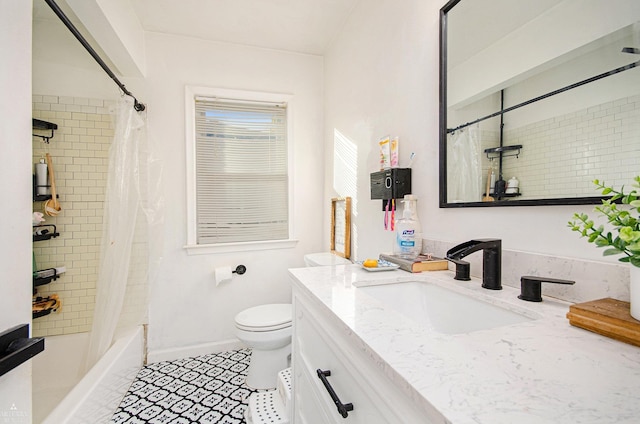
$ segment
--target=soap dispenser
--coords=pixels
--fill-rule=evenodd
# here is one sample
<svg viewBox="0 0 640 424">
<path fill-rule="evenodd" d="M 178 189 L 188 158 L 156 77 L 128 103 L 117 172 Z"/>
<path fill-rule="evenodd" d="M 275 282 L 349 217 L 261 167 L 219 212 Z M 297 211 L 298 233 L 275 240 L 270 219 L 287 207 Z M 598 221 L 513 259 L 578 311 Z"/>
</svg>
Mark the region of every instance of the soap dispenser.
<svg viewBox="0 0 640 424">
<path fill-rule="evenodd" d="M 396 238 L 394 244 L 394 254 L 404 259 L 414 260 L 421 252 L 422 246 L 422 237 L 421 226 L 417 214 L 417 196 L 406 194 L 403 200 L 403 217 L 396 222 Z"/>
</svg>

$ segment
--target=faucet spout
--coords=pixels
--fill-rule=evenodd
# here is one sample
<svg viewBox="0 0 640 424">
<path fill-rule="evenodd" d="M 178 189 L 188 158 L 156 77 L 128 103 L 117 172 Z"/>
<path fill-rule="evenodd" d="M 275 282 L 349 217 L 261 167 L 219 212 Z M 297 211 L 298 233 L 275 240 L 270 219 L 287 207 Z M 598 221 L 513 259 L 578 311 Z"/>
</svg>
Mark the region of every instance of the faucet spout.
<svg viewBox="0 0 640 424">
<path fill-rule="evenodd" d="M 482 287 L 487 289 L 496 290 L 501 290 L 501 239 L 475 239 L 460 244 L 447 251 L 446 258 L 456 264 L 456 275 L 454 278 L 460 280 L 469 280 L 469 264 L 461 259 L 479 250 L 483 250 L 483 280 Z M 464 268 L 459 271 L 457 268 L 461 266 Z"/>
</svg>

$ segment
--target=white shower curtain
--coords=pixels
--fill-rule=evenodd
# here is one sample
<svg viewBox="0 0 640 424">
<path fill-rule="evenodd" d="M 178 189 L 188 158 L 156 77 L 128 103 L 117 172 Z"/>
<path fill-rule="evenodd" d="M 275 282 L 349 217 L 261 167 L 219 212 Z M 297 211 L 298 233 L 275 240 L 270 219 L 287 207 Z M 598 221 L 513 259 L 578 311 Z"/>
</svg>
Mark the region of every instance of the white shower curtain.
<svg viewBox="0 0 640 424">
<path fill-rule="evenodd" d="M 482 195 L 481 152 L 481 146 L 479 124 L 474 124 L 464 129 L 455 131 L 454 133 L 448 135 L 447 144 L 447 201 L 451 203 L 460 202 L 476 202 L 481 201 Z"/>
<path fill-rule="evenodd" d="M 160 190 L 160 168 L 149 148 L 146 135 L 146 112 L 136 112 L 133 107 L 133 99 L 124 96 L 118 101 L 114 111 L 115 123 L 114 136 L 110 150 L 104 213 L 100 268 L 96 285 L 95 309 L 86 362 L 86 370 L 90 369 L 110 347 L 118 327 L 142 324 L 146 322 L 148 280 L 153 278 L 150 256 L 159 261 L 159 257 L 149 251 L 158 244 L 156 239 L 152 244 L 149 239 L 149 234 L 161 234 L 157 227 L 162 224 Z"/>
</svg>

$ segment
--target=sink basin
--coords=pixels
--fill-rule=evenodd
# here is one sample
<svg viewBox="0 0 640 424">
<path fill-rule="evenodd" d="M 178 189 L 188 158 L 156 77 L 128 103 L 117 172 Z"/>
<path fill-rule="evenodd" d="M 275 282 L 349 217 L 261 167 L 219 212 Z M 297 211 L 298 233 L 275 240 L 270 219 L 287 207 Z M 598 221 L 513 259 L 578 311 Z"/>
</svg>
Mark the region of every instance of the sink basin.
<svg viewBox="0 0 640 424">
<path fill-rule="evenodd" d="M 430 283 L 414 281 L 409 282 L 359 287 L 357 290 L 363 292 L 399 313 L 436 332 L 447 334 L 460 334 L 530 321 L 534 318 L 504 308 Z"/>
</svg>

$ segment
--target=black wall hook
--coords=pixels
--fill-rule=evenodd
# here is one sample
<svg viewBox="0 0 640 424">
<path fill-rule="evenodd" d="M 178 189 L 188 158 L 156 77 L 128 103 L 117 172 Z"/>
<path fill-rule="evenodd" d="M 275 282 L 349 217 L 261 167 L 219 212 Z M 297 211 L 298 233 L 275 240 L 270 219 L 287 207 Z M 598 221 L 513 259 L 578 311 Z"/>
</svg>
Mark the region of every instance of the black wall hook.
<svg viewBox="0 0 640 424">
<path fill-rule="evenodd" d="M 238 265 L 235 270 L 232 271 L 232 273 L 236 273 L 239 275 L 241 275 L 245 273 L 247 269 L 246 268 L 244 265 Z"/>
</svg>

